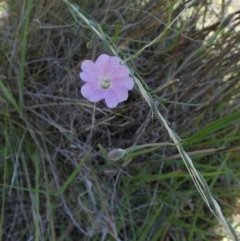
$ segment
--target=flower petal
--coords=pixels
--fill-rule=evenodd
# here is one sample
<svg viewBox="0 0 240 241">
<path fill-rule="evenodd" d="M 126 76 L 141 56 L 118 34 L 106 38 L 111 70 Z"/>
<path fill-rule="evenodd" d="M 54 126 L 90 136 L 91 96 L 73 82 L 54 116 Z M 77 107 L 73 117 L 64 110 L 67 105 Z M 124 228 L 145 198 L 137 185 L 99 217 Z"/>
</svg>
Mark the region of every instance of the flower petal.
<svg viewBox="0 0 240 241">
<path fill-rule="evenodd" d="M 88 98 L 89 101 L 93 102 L 97 102 L 101 100 L 105 99 L 106 96 L 105 91 L 100 91 L 98 92 L 94 95 Z"/>
<path fill-rule="evenodd" d="M 96 82 L 84 72 L 80 72 L 80 77 L 83 81 L 88 82 L 94 82 L 92 83 Z"/>
<path fill-rule="evenodd" d="M 97 89 L 95 84 L 91 83 L 87 83 L 85 84 L 81 87 L 81 91 L 82 95 L 86 98 L 88 98 L 96 93 L 97 93 L 98 89 Z"/>
<path fill-rule="evenodd" d="M 109 55 L 103 54 L 99 56 L 95 62 L 95 64 L 98 69 L 101 73 L 103 75 L 105 75 L 105 69 L 107 68 L 108 64 L 109 61 L 111 57 Z"/>
<path fill-rule="evenodd" d="M 121 65 L 120 64 L 117 68 L 113 69 L 109 75 L 109 76 L 111 79 L 118 78 L 124 78 L 129 76 L 129 71 L 127 67 Z"/>
<path fill-rule="evenodd" d="M 122 102 L 127 100 L 128 96 L 128 90 L 126 88 L 122 87 L 118 87 L 116 88 L 117 87 L 113 88 L 114 93 L 118 101 L 118 102 Z"/>
<path fill-rule="evenodd" d="M 81 68 L 85 74 L 89 76 L 94 82 L 99 82 L 101 78 L 101 74 L 98 69 L 95 65 L 91 60 L 86 60 L 81 64 Z"/>
<path fill-rule="evenodd" d="M 116 96 L 113 90 L 111 89 L 110 88 L 107 92 L 107 97 L 106 95 L 105 101 L 107 105 L 109 108 L 113 108 L 117 106 L 119 102 L 118 101 Z"/>
<path fill-rule="evenodd" d="M 82 86 L 81 91 L 82 95 L 90 101 L 93 102 L 101 101 L 100 100 L 105 98 L 106 94 L 103 90 L 94 84 L 92 83 L 87 83 Z"/>
<path fill-rule="evenodd" d="M 128 90 L 132 90 L 134 85 L 134 82 L 132 78 L 131 77 L 127 77 L 125 78 L 120 78 L 112 79 L 111 82 L 114 89 L 115 85 L 117 87 L 121 86 L 126 88 Z"/>
<path fill-rule="evenodd" d="M 109 59 L 108 64 L 106 66 L 104 73 L 103 73 L 105 77 L 110 77 L 110 74 L 116 69 L 120 66 L 120 58 L 116 56 L 111 56 Z"/>
</svg>

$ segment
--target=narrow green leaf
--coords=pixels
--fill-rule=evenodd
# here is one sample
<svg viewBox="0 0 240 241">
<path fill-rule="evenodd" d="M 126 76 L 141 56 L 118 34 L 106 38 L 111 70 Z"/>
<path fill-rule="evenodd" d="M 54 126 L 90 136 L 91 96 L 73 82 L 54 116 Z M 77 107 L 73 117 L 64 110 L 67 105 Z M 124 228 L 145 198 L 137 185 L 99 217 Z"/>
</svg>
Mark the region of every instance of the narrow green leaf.
<svg viewBox="0 0 240 241">
<path fill-rule="evenodd" d="M 193 135 L 193 136 L 186 140 L 189 142 L 192 142 L 212 133 L 226 126 L 227 126 L 233 122 L 240 120 L 240 112 L 236 112 L 238 113 L 231 114 L 216 121 L 206 126 L 201 130 Z"/>
<path fill-rule="evenodd" d="M 110 43 L 111 44 L 115 43 L 117 41 L 121 28 L 121 23 L 119 22 L 118 21 L 116 29 L 115 34 Z"/>
<path fill-rule="evenodd" d="M 148 148 L 140 150 L 134 152 L 129 154 L 130 157 L 134 157 L 142 155 L 147 153 L 152 152 L 157 149 L 159 149 L 158 145 L 156 148 L 156 146 L 154 147 Z"/>
<path fill-rule="evenodd" d="M 157 218 L 158 218 L 163 207 L 163 205 L 160 205 L 158 209 L 154 211 L 154 213 L 151 219 L 148 223 L 144 223 L 144 227 L 145 226 L 143 230 L 139 236 L 138 240 L 140 241 L 144 241 L 148 239 L 146 238 L 149 237 L 151 230 L 156 222 Z M 139 229 L 140 231 L 143 229 Z"/>
<path fill-rule="evenodd" d="M 90 153 L 90 151 L 89 151 L 80 162 L 76 168 L 73 172 L 69 177 L 58 190 L 55 194 L 57 195 L 64 191 L 73 181 L 76 176 L 82 167 Z"/>
<path fill-rule="evenodd" d="M 30 16 L 32 5 L 33 4 L 31 0 L 28 0 L 26 4 L 25 18 L 24 20 L 22 38 L 21 52 L 20 67 L 20 80 L 18 81 L 19 95 L 19 108 L 22 114 L 23 106 L 23 90 L 25 74 L 25 64 L 27 49 L 27 40 L 29 29 Z"/>
<path fill-rule="evenodd" d="M 35 241 L 39 241 L 40 234 L 40 230 L 39 221 L 37 217 L 41 216 L 40 215 L 40 208 L 39 191 L 40 174 L 39 159 L 40 161 L 39 154 L 37 152 L 32 155 L 32 159 L 35 169 L 35 203 L 34 212 L 36 215 L 36 217 L 34 218 L 35 230 Z"/>
<path fill-rule="evenodd" d="M 0 88 L 9 102 L 13 105 L 18 112 L 20 112 L 19 106 L 18 106 L 16 101 L 10 92 L 4 84 L 0 78 Z M 3 100 L 2 97 L 0 100 L 4 101 Z"/>
<path fill-rule="evenodd" d="M 165 174 L 157 174 L 141 176 L 134 176 L 136 177 L 129 179 L 131 178 L 126 177 L 126 180 L 131 179 L 129 180 L 133 180 L 136 185 L 140 185 L 138 184 L 153 182 L 166 179 L 173 178 L 186 178 L 190 177 L 189 173 L 183 173 L 180 171 L 176 171 L 174 172 L 173 172 Z M 203 176 L 206 177 L 213 177 L 217 175 L 223 175 L 227 173 L 225 172 L 210 172 L 208 173 L 204 173 Z M 205 179 L 204 182 L 206 182 Z"/>
</svg>

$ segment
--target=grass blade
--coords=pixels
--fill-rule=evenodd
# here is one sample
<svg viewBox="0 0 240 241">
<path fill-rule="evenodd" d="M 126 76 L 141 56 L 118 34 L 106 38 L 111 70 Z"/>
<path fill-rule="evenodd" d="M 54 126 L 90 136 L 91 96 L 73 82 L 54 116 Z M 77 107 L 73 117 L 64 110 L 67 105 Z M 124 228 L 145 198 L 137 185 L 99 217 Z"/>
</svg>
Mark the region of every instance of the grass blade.
<svg viewBox="0 0 240 241">
<path fill-rule="evenodd" d="M 240 120 L 240 112 L 236 112 L 238 113 L 231 114 L 224 117 L 219 120 L 215 121 L 216 122 L 211 123 L 198 132 L 188 139 L 187 140 L 188 142 L 192 142 L 200 139 L 222 128 L 227 126 L 236 121 Z"/>
<path fill-rule="evenodd" d="M 9 90 L 8 89 L 4 84 L 2 80 L 0 78 L 0 88 L 7 99 L 15 108 L 20 114 L 20 109 L 16 101 Z M 2 99 L 1 97 L 0 101 Z"/>
</svg>

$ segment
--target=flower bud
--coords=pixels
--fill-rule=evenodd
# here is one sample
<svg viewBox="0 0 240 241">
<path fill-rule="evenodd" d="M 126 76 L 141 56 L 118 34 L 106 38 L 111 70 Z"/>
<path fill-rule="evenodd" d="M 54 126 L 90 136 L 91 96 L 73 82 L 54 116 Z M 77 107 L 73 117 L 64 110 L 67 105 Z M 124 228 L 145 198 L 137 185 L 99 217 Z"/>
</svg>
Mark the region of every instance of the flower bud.
<svg viewBox="0 0 240 241">
<path fill-rule="evenodd" d="M 93 44 L 92 41 L 88 42 L 86 45 L 87 49 L 92 49 Z"/>
<path fill-rule="evenodd" d="M 122 149 L 118 148 L 119 149 L 115 149 L 109 152 L 107 155 L 108 158 L 113 161 L 116 161 L 122 158 L 126 153 L 126 151 Z"/>
</svg>

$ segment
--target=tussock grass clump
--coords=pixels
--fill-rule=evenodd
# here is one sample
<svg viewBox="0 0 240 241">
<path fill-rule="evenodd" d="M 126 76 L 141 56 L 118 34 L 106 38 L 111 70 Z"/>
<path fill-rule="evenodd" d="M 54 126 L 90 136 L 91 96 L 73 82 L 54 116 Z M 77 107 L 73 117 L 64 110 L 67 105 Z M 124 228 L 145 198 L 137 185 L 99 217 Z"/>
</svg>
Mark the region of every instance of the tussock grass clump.
<svg viewBox="0 0 240 241">
<path fill-rule="evenodd" d="M 237 240 L 237 236 L 222 214 L 218 203 L 230 221 L 239 196 L 239 165 L 238 161 L 239 125 L 239 44 L 240 38 L 239 25 L 240 13 L 237 2 L 199 1 L 77 1 L 57 0 L 21 1 L 7 0 L 1 2 L 5 13 L 0 13 L 0 105 L 1 109 L 0 122 L 1 184 L 0 188 L 1 204 L 0 226 L 1 240 L 180 240 L 219 240 L 232 233 L 232 238 Z M 104 102 L 92 104 L 80 95 L 82 83 L 79 77 L 81 62 L 87 59 L 95 60 L 101 53 L 120 56 L 129 68 L 135 81 L 135 87 L 128 100 L 114 109 L 108 109 Z M 110 151 L 121 148 L 123 153 L 115 153 L 112 161 Z M 220 232 L 216 227 L 219 219 L 225 230 Z"/>
</svg>

